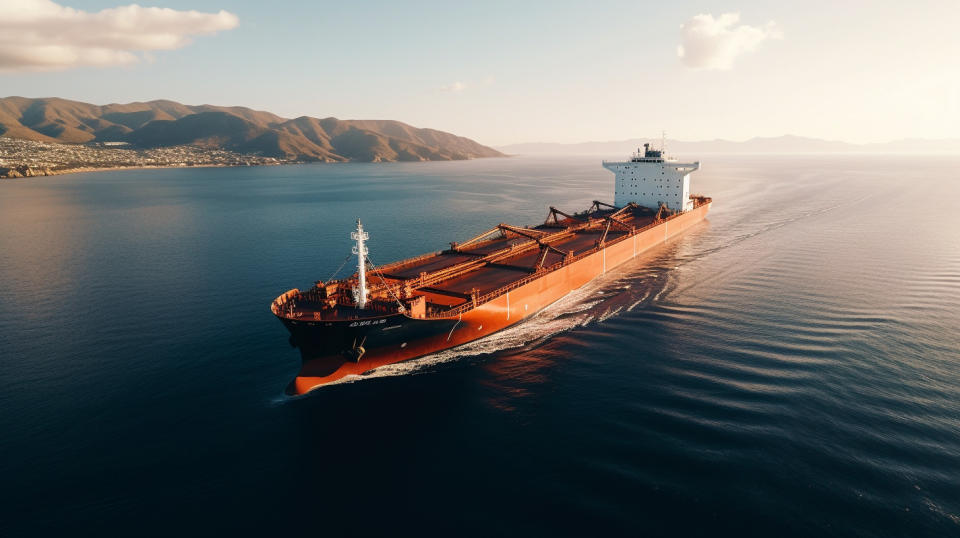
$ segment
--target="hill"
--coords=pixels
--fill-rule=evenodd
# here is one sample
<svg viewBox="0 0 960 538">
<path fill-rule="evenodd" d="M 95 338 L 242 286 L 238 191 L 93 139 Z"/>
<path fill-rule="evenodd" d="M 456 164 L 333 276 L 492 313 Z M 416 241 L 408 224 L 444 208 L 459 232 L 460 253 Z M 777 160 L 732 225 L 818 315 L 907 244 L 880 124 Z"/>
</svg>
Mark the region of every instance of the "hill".
<svg viewBox="0 0 960 538">
<path fill-rule="evenodd" d="M 777 137 L 758 137 L 743 141 L 732 141 L 720 139 L 705 141 L 689 141 L 667 140 L 667 148 L 670 154 L 681 154 L 694 155 L 714 153 L 741 154 L 801 154 L 844 153 L 913 153 L 917 154 L 960 153 L 960 139 L 931 140 L 907 139 L 883 143 L 857 144 L 788 135 Z M 604 155 L 613 157 L 624 156 L 649 141 L 659 148 L 660 138 L 599 142 L 588 142 L 571 144 L 539 143 L 516 144 L 498 147 L 500 151 L 509 154 L 544 155 Z"/>
<path fill-rule="evenodd" d="M 347 161 L 405 161 L 454 160 L 503 156 L 500 152 L 469 139 L 433 129 L 416 128 L 400 122 L 387 120 L 341 120 L 332 117 L 321 119 L 303 116 L 295 119 L 286 119 L 270 113 L 247 108 L 206 105 L 192 106 L 164 100 L 123 104 L 97 105 L 57 98 L 0 97 L 0 137 L 72 144 L 104 142 L 126 142 L 137 148 L 154 148 L 178 146 L 198 146 L 293 160 L 334 162 Z"/>
</svg>

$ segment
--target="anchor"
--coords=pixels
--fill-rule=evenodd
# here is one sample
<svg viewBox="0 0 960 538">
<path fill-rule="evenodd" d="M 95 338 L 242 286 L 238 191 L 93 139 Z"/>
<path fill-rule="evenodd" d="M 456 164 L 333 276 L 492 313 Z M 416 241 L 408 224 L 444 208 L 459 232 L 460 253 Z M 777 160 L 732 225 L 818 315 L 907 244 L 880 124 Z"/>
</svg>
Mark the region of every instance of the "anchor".
<svg viewBox="0 0 960 538">
<path fill-rule="evenodd" d="M 358 363 L 362 357 L 365 353 L 365 349 L 363 345 L 366 339 L 365 335 L 358 345 L 356 337 L 354 340 L 352 348 L 343 352 L 351 361 Z"/>
</svg>

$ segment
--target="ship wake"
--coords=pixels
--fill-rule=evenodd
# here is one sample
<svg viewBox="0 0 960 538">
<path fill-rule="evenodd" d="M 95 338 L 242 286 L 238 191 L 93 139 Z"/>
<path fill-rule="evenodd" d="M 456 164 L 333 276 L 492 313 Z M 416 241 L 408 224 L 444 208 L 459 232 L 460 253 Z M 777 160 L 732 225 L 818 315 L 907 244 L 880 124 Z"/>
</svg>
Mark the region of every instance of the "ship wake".
<svg viewBox="0 0 960 538">
<path fill-rule="evenodd" d="M 670 262 L 675 253 L 661 251 L 657 257 L 640 257 L 577 289 L 520 323 L 488 336 L 458 347 L 403 362 L 381 366 L 358 375 L 348 376 L 323 386 L 329 386 L 381 378 L 408 375 L 429 371 L 460 360 L 485 356 L 504 351 L 535 347 L 547 341 L 558 334 L 594 323 L 602 323 L 610 318 L 658 300 L 668 290 L 669 272 L 676 267 Z"/>
</svg>

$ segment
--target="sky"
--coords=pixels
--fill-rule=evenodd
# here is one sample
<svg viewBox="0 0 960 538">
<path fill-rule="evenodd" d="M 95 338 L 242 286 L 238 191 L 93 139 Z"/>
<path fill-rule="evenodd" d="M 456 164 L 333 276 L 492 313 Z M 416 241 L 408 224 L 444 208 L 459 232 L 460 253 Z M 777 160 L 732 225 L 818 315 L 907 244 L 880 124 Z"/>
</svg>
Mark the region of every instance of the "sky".
<svg viewBox="0 0 960 538">
<path fill-rule="evenodd" d="M 166 99 L 189 104 L 241 105 L 287 117 L 308 116 L 348 119 L 391 119 L 452 132 L 491 145 L 531 142 L 584 142 L 660 136 L 661 131 L 678 140 L 741 139 L 789 134 L 860 143 L 910 138 L 960 138 L 960 0 L 730 1 L 658 1 L 527 2 L 488 0 L 484 2 L 144 0 L 141 8 L 118 0 L 0 0 L 0 20 L 6 20 L 0 39 L 0 96 L 60 97 L 99 104 Z"/>
</svg>

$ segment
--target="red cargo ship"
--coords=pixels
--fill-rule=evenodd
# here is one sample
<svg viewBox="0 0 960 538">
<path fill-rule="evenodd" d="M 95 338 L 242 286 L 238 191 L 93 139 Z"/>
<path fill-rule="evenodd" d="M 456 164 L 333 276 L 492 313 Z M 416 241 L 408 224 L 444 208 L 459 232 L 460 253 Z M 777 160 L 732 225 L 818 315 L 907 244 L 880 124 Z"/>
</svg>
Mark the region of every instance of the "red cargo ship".
<svg viewBox="0 0 960 538">
<path fill-rule="evenodd" d="M 603 163 L 616 173 L 616 205 L 595 201 L 588 210 L 570 215 L 550 206 L 545 223 L 528 228 L 501 224 L 467 241 L 452 243 L 450 249 L 379 266 L 367 263 L 366 235 L 359 221 L 353 235 L 359 270 L 348 279 L 319 282 L 308 291 L 290 290 L 273 301 L 271 310 L 291 332 L 291 342 L 301 350 L 302 368 L 286 392 L 299 395 L 317 387 L 388 364 L 408 360 L 471 342 L 524 320 L 579 287 L 650 248 L 677 235 L 704 219 L 712 203 L 711 198 L 689 194 L 689 173 L 699 168 L 699 163 L 678 163 L 649 148 L 626 161 Z"/>
</svg>

